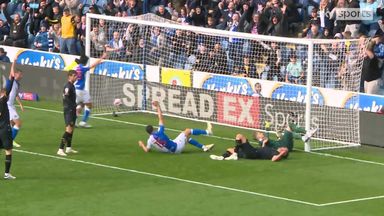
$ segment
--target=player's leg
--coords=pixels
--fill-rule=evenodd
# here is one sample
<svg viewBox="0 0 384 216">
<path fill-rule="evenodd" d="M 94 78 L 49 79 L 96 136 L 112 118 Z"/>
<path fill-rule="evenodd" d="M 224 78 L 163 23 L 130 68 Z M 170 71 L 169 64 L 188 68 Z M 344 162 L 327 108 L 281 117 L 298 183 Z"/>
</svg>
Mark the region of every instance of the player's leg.
<svg viewBox="0 0 384 216">
<path fill-rule="evenodd" d="M 229 157 L 233 154 L 235 153 L 235 148 L 228 148 L 225 153 L 224 153 L 221 155 L 210 155 L 210 158 L 213 160 L 224 160 Z"/>
<path fill-rule="evenodd" d="M 5 150 L 5 166 L 4 179 L 11 180 L 17 178 L 10 174 L 11 165 L 12 163 L 12 141 L 11 134 L 10 130 L 6 129 L 2 129 L 0 132 L 0 147 L 4 148 Z"/>
<path fill-rule="evenodd" d="M 14 141 L 18 133 L 20 128 L 21 128 L 21 121 L 19 116 L 16 110 L 15 106 L 11 105 L 13 106 L 8 106 L 10 119 L 12 127 L 12 134 L 13 146 L 16 147 L 22 147 L 19 144 Z"/>
<path fill-rule="evenodd" d="M 87 128 L 89 128 L 92 126 L 87 123 L 87 122 L 89 119 L 91 113 L 92 105 L 90 95 L 88 91 L 83 90 L 83 94 L 84 108 L 84 112 L 81 122 L 80 120 L 79 126 Z"/>
<path fill-rule="evenodd" d="M 206 130 L 196 129 L 190 129 L 188 128 L 184 130 L 183 133 L 185 136 L 187 141 L 194 146 L 201 149 L 206 152 L 213 148 L 214 144 L 212 144 L 204 145 L 197 141 L 197 140 L 190 138 L 190 135 L 197 135 L 204 134 L 208 134 Z"/>
<path fill-rule="evenodd" d="M 66 156 L 68 155 L 64 152 L 64 148 L 67 147 L 67 153 L 77 153 L 71 148 L 72 138 L 73 132 L 76 119 L 76 111 L 65 111 L 64 114 L 65 125 L 66 125 L 65 131 L 61 139 L 61 140 L 57 154 L 61 156 Z"/>
<path fill-rule="evenodd" d="M 16 179 L 16 177 L 10 174 L 10 172 L 12 161 L 12 149 L 6 149 L 5 152 L 5 170 L 4 179 L 11 180 Z"/>
<path fill-rule="evenodd" d="M 238 155 L 241 151 L 242 153 L 242 146 L 247 143 L 248 143 L 247 138 L 243 135 L 241 134 L 237 134 L 235 138 L 235 144 L 236 144 L 235 148 L 233 148 L 227 149 L 227 152 L 223 155 L 225 158 L 225 160 L 238 160 Z M 226 157 L 227 156 L 229 157 Z"/>
</svg>

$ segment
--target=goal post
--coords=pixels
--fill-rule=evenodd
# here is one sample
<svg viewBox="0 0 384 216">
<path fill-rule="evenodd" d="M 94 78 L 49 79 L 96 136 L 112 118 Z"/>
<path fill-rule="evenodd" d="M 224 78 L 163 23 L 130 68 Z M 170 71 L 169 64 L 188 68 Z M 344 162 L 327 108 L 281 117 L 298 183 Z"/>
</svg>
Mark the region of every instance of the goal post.
<svg viewBox="0 0 384 216">
<path fill-rule="evenodd" d="M 308 130 L 315 127 L 319 129 L 310 143 L 305 144 L 305 151 L 355 146 L 360 145 L 359 126 L 359 111 L 349 106 L 357 102 L 363 58 L 367 40 L 313 40 L 264 36 L 184 25 L 162 19 L 153 14 L 147 14 L 136 17 L 114 17 L 92 14 L 87 14 L 86 54 L 94 61 L 106 47 L 110 57 L 99 65 L 90 73 L 89 86 L 94 105 L 94 114 L 109 114 L 113 112 L 153 112 L 152 101 L 159 101 L 164 114 L 199 121 L 210 121 L 223 125 L 260 130 L 280 131 L 289 123 L 294 121 L 298 126 Z M 271 128 L 265 128 L 265 122 L 271 122 Z"/>
</svg>

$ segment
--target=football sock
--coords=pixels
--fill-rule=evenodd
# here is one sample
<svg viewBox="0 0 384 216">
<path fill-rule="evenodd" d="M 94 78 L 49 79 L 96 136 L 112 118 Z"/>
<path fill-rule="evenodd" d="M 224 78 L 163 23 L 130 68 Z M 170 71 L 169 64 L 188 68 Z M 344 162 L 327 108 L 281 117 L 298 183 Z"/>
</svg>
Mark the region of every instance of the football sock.
<svg viewBox="0 0 384 216">
<path fill-rule="evenodd" d="M 18 133 L 19 129 L 17 126 L 13 126 L 12 129 L 12 139 L 14 140 Z"/>
<path fill-rule="evenodd" d="M 202 149 L 203 147 L 203 145 L 197 141 L 191 138 L 189 138 L 188 142 L 193 145 L 197 147 L 198 148 Z"/>
<path fill-rule="evenodd" d="M 83 123 L 84 122 L 88 122 L 86 121 L 88 120 L 90 115 L 91 109 L 89 109 L 86 105 L 84 109 L 84 114 L 82 118 Z"/>
<path fill-rule="evenodd" d="M 71 133 L 68 135 L 67 142 L 67 147 L 69 147 L 70 148 L 72 143 L 72 139 L 73 133 Z"/>
<path fill-rule="evenodd" d="M 9 173 L 11 165 L 12 159 L 12 155 L 6 155 L 5 158 L 5 173 Z"/>
<path fill-rule="evenodd" d="M 68 139 L 70 135 L 70 134 L 71 133 L 65 132 L 62 137 L 61 142 L 59 147 L 60 149 L 64 149 L 65 145 L 69 146 L 68 145 Z"/>
<path fill-rule="evenodd" d="M 191 132 L 192 135 L 206 135 L 209 133 L 205 130 L 199 129 L 192 129 Z"/>
</svg>

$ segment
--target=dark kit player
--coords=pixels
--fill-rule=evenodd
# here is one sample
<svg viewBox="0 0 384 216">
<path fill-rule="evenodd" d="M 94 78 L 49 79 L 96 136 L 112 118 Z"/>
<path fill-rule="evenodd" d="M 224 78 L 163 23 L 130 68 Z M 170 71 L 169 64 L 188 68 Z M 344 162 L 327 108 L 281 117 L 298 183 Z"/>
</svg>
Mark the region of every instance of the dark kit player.
<svg viewBox="0 0 384 216">
<path fill-rule="evenodd" d="M 61 141 L 57 154 L 61 156 L 67 156 L 68 153 L 77 153 L 77 151 L 76 151 L 71 148 L 72 144 L 72 138 L 75 124 L 76 120 L 76 92 L 74 84 L 77 79 L 77 74 L 75 70 L 70 70 L 68 73 L 68 82 L 65 84 L 63 92 L 63 98 L 64 118 L 66 127 L 63 135 Z M 64 153 L 64 150 L 65 146 L 66 148 Z"/>
</svg>

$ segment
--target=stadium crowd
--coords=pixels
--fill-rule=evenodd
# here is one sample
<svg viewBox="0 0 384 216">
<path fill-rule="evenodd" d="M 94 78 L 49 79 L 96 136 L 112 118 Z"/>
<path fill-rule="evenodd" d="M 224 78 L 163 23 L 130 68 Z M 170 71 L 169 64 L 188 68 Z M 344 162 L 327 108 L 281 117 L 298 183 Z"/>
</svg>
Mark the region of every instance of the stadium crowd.
<svg viewBox="0 0 384 216">
<path fill-rule="evenodd" d="M 152 13 L 172 22 L 215 29 L 254 34 L 298 38 L 329 39 L 335 40 L 373 37 L 364 56 L 362 86 L 375 86 L 361 90 L 375 95 L 381 92 L 384 56 L 384 26 L 382 18 L 383 13 L 381 0 L 210 0 L 70 0 L 0 0 L 1 7 L 0 22 L 0 40 L 2 45 L 30 48 L 39 50 L 78 55 L 84 52 L 86 19 L 85 14 L 92 13 L 123 17 Z M 184 69 L 191 69 L 216 73 L 228 74 L 296 83 L 304 83 L 307 63 L 307 48 L 299 45 L 273 42 L 263 43 L 244 40 L 237 38 L 222 38 L 206 35 L 200 35 L 191 31 L 171 30 L 152 27 L 149 33 L 143 34 L 137 25 L 124 26 L 118 23 L 109 23 L 103 19 L 93 24 L 90 35 L 93 53 L 100 54 L 106 50 L 112 52 L 111 59 L 142 63 L 143 53 L 149 51 L 151 57 L 147 59 L 147 63 Z M 351 88 L 348 81 L 354 74 L 348 74 L 348 68 L 358 55 L 349 51 L 351 45 L 343 42 L 315 47 L 314 66 L 315 86 L 343 89 Z M 372 20 L 338 20 L 336 11 L 341 8 L 365 8 L 373 11 Z M 147 40 L 148 47 L 144 46 Z"/>
</svg>

